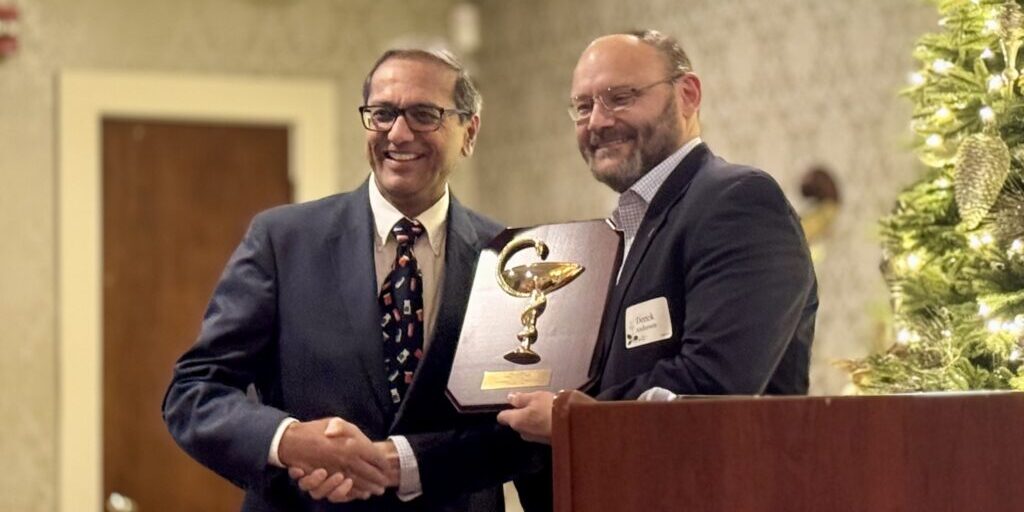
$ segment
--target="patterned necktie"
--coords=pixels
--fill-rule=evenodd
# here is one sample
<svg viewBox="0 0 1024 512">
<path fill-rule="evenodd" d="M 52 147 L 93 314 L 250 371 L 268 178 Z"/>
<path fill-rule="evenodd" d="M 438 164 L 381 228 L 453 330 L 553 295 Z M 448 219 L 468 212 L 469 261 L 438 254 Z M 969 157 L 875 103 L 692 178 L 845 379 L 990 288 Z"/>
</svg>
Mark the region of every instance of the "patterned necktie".
<svg viewBox="0 0 1024 512">
<path fill-rule="evenodd" d="M 383 282 L 379 296 L 379 304 L 382 317 L 382 326 L 384 349 L 384 361 L 387 381 L 392 402 L 397 406 L 404 397 L 423 352 L 424 322 L 422 279 L 413 251 L 414 242 L 425 230 L 419 221 L 401 218 L 391 230 L 397 242 L 396 258 L 391 271 Z"/>
</svg>

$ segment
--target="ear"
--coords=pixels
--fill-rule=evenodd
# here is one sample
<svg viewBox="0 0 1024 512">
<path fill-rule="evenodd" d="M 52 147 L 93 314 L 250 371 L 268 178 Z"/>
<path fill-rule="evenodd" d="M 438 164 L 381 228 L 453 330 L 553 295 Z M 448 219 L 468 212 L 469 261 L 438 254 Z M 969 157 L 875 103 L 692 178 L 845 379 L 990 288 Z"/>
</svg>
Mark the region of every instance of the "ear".
<svg viewBox="0 0 1024 512">
<path fill-rule="evenodd" d="M 702 97 L 700 77 L 693 73 L 687 73 L 676 81 L 676 92 L 680 107 L 685 117 L 689 118 L 696 114 L 699 110 Z"/>
<path fill-rule="evenodd" d="M 469 121 L 461 150 L 463 156 L 468 157 L 472 155 L 475 145 L 476 138 L 479 131 L 481 121 L 479 114 L 474 114 Z"/>
</svg>

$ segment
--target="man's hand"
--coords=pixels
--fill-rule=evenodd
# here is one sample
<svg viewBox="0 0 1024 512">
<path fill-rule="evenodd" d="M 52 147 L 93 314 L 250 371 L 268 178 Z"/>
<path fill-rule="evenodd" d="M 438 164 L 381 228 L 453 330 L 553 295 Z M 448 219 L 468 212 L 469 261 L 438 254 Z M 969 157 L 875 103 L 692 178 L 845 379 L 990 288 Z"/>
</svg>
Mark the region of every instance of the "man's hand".
<svg viewBox="0 0 1024 512">
<path fill-rule="evenodd" d="M 290 467 L 288 471 L 291 478 L 297 480 L 300 489 L 307 492 L 316 500 L 326 498 L 333 503 L 347 502 L 356 499 L 365 499 L 369 497 L 369 493 L 353 492 L 353 479 L 344 477 L 340 472 L 329 475 L 325 469 L 319 468 L 308 474 L 296 467 Z"/>
<path fill-rule="evenodd" d="M 333 503 L 383 494 L 389 479 L 385 472 L 387 463 L 383 454 L 356 426 L 339 418 L 326 418 L 310 422 L 293 423 L 286 428 L 278 448 L 279 460 L 288 467 L 291 478 L 300 479 L 300 487 L 316 499 L 329 498 Z"/>
<path fill-rule="evenodd" d="M 289 468 L 289 475 L 298 482 L 300 488 L 308 492 L 316 499 L 321 499 L 325 497 L 330 501 L 335 503 L 346 502 L 356 499 L 365 499 L 369 497 L 369 493 L 353 488 L 351 479 L 344 478 L 342 473 L 329 474 L 325 469 L 319 468 L 308 474 L 297 468 Z M 387 479 L 386 487 L 398 487 L 400 482 L 400 467 L 399 456 L 393 442 L 386 440 L 372 444 L 384 455 L 388 467 L 383 471 Z M 328 427 L 328 435 L 336 435 L 335 431 Z"/>
<path fill-rule="evenodd" d="M 387 480 L 386 487 L 398 487 L 400 483 L 400 459 L 397 449 L 391 439 L 373 443 L 381 452 L 384 456 L 387 466 L 384 471 Z"/>
<path fill-rule="evenodd" d="M 521 437 L 525 440 L 539 443 L 550 444 L 551 430 L 552 406 L 555 394 L 547 391 L 539 391 L 526 393 L 510 393 L 507 400 L 515 408 L 501 411 L 497 417 L 498 422 L 508 426 L 520 433 Z"/>
</svg>

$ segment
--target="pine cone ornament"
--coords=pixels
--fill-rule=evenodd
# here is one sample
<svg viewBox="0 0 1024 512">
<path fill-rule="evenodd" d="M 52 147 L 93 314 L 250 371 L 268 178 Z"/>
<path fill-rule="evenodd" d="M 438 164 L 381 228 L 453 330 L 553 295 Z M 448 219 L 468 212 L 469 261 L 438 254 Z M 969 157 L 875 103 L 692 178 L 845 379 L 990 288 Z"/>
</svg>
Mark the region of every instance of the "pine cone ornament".
<svg viewBox="0 0 1024 512">
<path fill-rule="evenodd" d="M 1008 147 L 1000 137 L 978 132 L 965 138 L 959 147 L 955 159 L 955 200 L 958 207 L 963 225 L 969 229 L 975 229 L 985 217 L 997 199 L 1010 170 L 1010 155 Z"/>
</svg>

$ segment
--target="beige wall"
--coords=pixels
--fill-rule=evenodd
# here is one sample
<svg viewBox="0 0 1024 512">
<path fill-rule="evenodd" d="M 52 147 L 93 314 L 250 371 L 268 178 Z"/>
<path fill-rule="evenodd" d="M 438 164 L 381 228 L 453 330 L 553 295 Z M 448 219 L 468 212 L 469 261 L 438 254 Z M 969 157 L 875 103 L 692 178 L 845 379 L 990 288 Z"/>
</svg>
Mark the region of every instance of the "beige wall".
<svg viewBox="0 0 1024 512">
<path fill-rule="evenodd" d="M 462 200 L 512 225 L 606 215 L 614 198 L 591 180 L 575 151 L 571 125 L 563 112 L 570 71 L 581 48 L 596 34 L 633 26 L 657 27 L 681 37 L 704 81 L 706 139 L 715 151 L 733 161 L 754 164 L 774 173 L 799 209 L 798 178 L 810 163 L 821 162 L 837 172 L 846 200 L 824 263 L 818 268 L 822 299 L 813 379 L 816 393 L 834 393 L 842 389 L 843 377 L 827 366 L 829 358 L 861 354 L 876 334 L 868 306 L 887 300 L 877 274 L 878 248 L 873 236 L 875 220 L 889 208 L 898 188 L 914 176 L 913 160 L 904 148 L 910 106 L 894 96 L 913 64 L 909 54 L 914 40 L 936 22 L 933 6 L 914 0 L 709 0 L 630 2 L 614 1 L 480 0 L 484 44 L 473 60 L 486 98 L 483 129 L 474 169 L 464 169 L 454 185 Z M 340 181 L 347 188 L 364 178 L 362 134 L 354 113 L 361 77 L 377 53 L 398 38 L 442 38 L 452 0 L 22 0 L 21 53 L 0 66 L 0 301 L 0 354 L 0 414 L 5 426 L 0 445 L 9 469 L 0 476 L 0 510 L 47 511 L 55 509 L 56 311 L 55 76 L 61 69 L 145 70 L 333 79 L 338 86 Z"/>
</svg>

